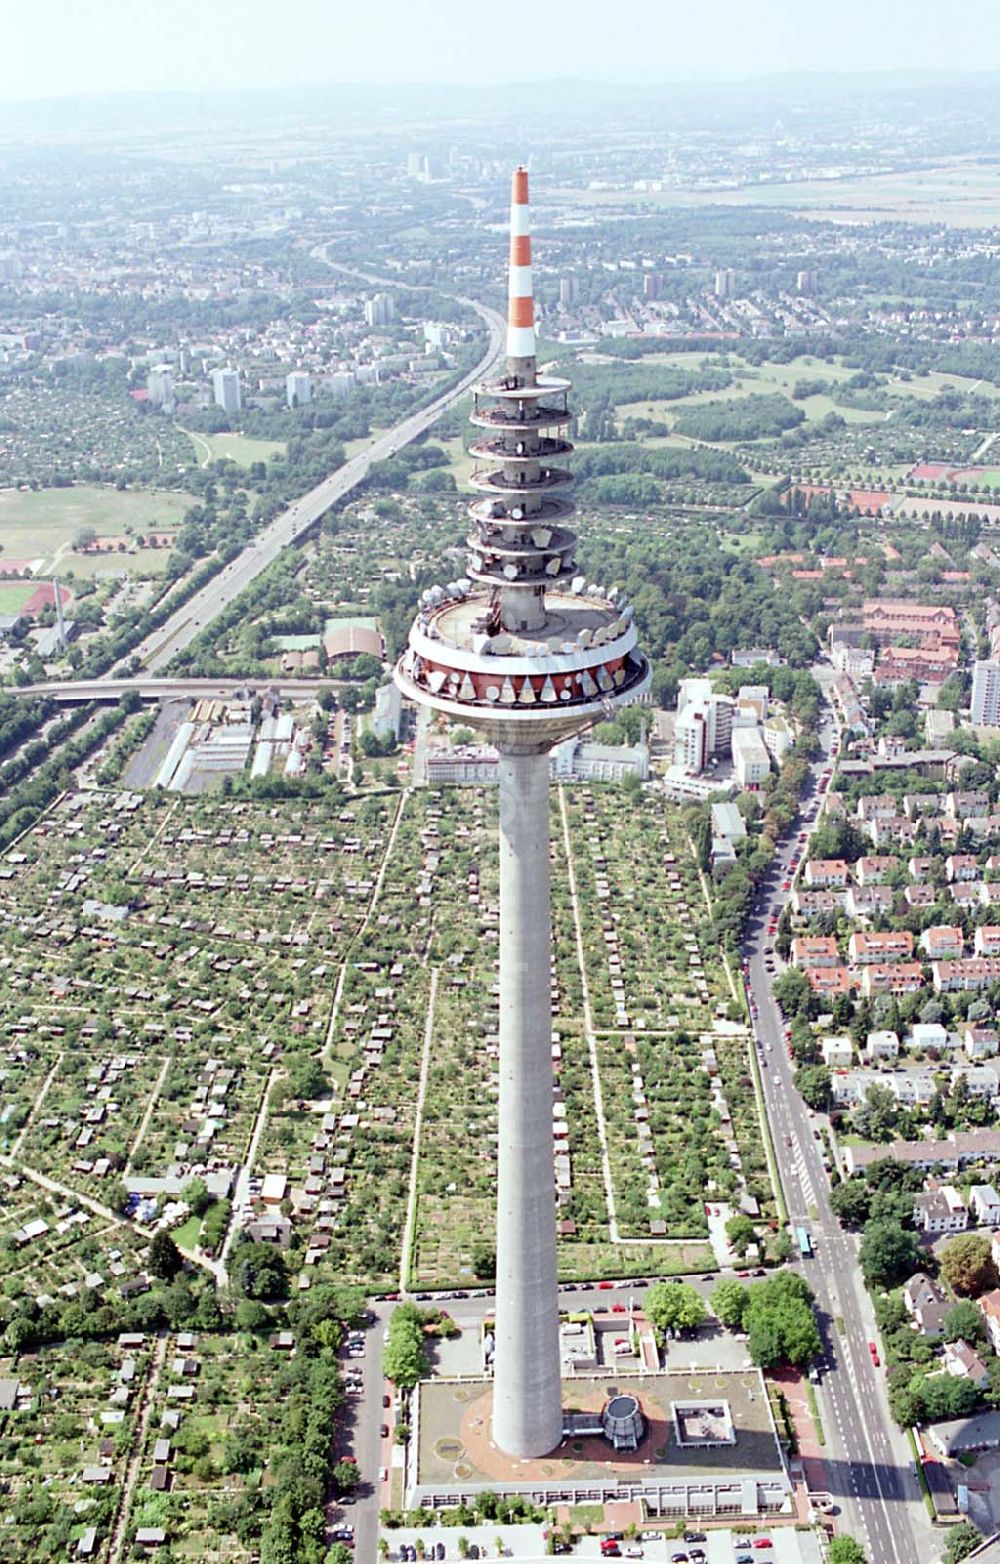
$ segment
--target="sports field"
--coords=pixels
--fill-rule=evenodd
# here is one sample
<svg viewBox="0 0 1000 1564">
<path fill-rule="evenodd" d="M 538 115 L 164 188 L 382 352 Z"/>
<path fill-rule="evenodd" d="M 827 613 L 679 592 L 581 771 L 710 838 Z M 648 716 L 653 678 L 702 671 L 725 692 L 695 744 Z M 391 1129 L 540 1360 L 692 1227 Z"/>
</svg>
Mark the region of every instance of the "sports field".
<svg viewBox="0 0 1000 1564">
<path fill-rule="evenodd" d="M 92 559 L 72 553 L 72 542 L 81 528 L 92 528 L 98 535 L 123 538 L 158 530 L 174 531 L 192 502 L 191 496 L 173 491 L 129 490 L 121 491 L 97 486 L 82 486 L 34 491 L 0 490 L 0 558 L 42 561 L 38 574 L 69 568 L 84 574 L 112 566 L 116 555 L 96 556 Z M 127 558 L 135 570 L 135 560 L 130 556 L 120 556 L 117 567 L 122 569 Z M 165 563 L 168 549 L 151 556 Z"/>
<path fill-rule="evenodd" d="M 0 582 L 0 615 L 14 614 L 20 612 L 36 590 L 36 585 L 33 581 L 23 582 Z"/>
</svg>

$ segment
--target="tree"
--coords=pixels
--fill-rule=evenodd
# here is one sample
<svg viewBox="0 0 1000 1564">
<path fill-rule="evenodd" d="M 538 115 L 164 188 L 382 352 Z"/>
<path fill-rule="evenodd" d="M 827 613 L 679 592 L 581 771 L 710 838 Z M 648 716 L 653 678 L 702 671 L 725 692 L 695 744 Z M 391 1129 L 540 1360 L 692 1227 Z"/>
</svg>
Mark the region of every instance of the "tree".
<svg viewBox="0 0 1000 1564">
<path fill-rule="evenodd" d="M 970 1343 L 983 1339 L 985 1332 L 983 1315 L 971 1299 L 965 1299 L 954 1306 L 945 1317 L 943 1324 L 943 1336 L 948 1343 L 960 1340 Z"/>
<path fill-rule="evenodd" d="M 773 1368 L 785 1363 L 802 1368 L 821 1353 L 822 1345 L 812 1308 L 812 1293 L 804 1279 L 796 1273 L 785 1271 L 749 1288 L 744 1320 L 752 1360 L 763 1368 Z"/>
<path fill-rule="evenodd" d="M 735 1280 L 724 1280 L 719 1282 L 710 1295 L 711 1306 L 721 1323 L 732 1328 L 742 1328 L 743 1322 L 748 1300 L 748 1289 L 741 1283 Z"/>
<path fill-rule="evenodd" d="M 647 1316 L 660 1331 L 669 1329 L 684 1330 L 694 1329 L 703 1322 L 707 1315 L 707 1309 L 704 1301 L 692 1284 L 664 1282 L 655 1284 L 646 1296 L 645 1309 Z"/>
<path fill-rule="evenodd" d="M 356 1462 L 341 1460 L 334 1467 L 331 1474 L 333 1482 L 338 1493 L 348 1493 L 354 1491 L 360 1483 L 360 1472 Z"/>
<path fill-rule="evenodd" d="M 997 1269 L 992 1259 L 989 1240 L 973 1233 L 959 1235 L 946 1246 L 941 1255 L 941 1273 L 946 1282 L 961 1296 L 974 1297 L 998 1285 Z"/>
<path fill-rule="evenodd" d="M 748 1246 L 756 1241 L 757 1233 L 753 1223 L 744 1213 L 737 1213 L 728 1219 L 725 1225 L 725 1230 L 727 1239 L 734 1252 L 741 1257 L 745 1254 Z"/>
<path fill-rule="evenodd" d="M 967 1521 L 962 1521 L 950 1529 L 942 1564 L 959 1564 L 983 1543 L 983 1537 L 974 1525 Z"/>
<path fill-rule="evenodd" d="M 471 1255 L 471 1262 L 476 1276 L 483 1279 L 492 1280 L 496 1275 L 496 1247 L 484 1240 L 480 1240 L 473 1245 Z"/>
<path fill-rule="evenodd" d="M 860 1249 L 859 1259 L 866 1283 L 870 1289 L 890 1288 L 903 1282 L 920 1267 L 922 1256 L 916 1234 L 903 1228 L 899 1222 L 891 1220 L 873 1220 L 866 1226 Z"/>
<path fill-rule="evenodd" d="M 830 1199 L 831 1207 L 843 1226 L 850 1228 L 859 1228 L 864 1226 L 870 1214 L 871 1192 L 865 1179 L 853 1176 L 832 1189 Z"/>
<path fill-rule="evenodd" d="M 807 1105 L 817 1111 L 827 1111 L 832 1103 L 832 1079 L 829 1069 L 824 1065 L 817 1065 L 800 1068 L 796 1073 L 795 1084 Z"/>
<path fill-rule="evenodd" d="M 160 1228 L 154 1235 L 149 1248 L 148 1267 L 152 1274 L 164 1280 L 170 1280 L 183 1269 L 184 1259 L 174 1240 L 166 1230 Z"/>
<path fill-rule="evenodd" d="M 187 1182 L 183 1188 L 182 1196 L 194 1216 L 202 1217 L 215 1199 L 210 1193 L 203 1178 L 195 1177 Z"/>
<path fill-rule="evenodd" d="M 827 1564 L 868 1564 L 867 1556 L 859 1543 L 849 1536 L 841 1535 L 832 1540 L 827 1555 Z"/>
</svg>

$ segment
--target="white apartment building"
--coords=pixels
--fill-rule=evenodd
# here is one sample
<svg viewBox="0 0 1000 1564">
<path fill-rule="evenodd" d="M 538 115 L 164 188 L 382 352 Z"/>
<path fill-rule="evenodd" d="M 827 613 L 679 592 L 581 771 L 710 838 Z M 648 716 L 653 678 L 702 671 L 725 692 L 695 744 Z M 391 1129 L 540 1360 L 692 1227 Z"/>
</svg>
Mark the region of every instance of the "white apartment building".
<svg viewBox="0 0 1000 1564">
<path fill-rule="evenodd" d="M 986 726 L 1000 726 L 1000 661 L 992 660 L 985 660 L 974 663 L 971 702 L 971 719 L 974 724 Z"/>
<path fill-rule="evenodd" d="M 242 407 L 242 398 L 240 376 L 238 371 L 231 368 L 218 368 L 212 374 L 213 399 L 216 405 L 231 413 L 240 411 Z"/>
<path fill-rule="evenodd" d="M 312 398 L 312 388 L 311 377 L 308 371 L 296 370 L 289 373 L 286 378 L 286 400 L 289 408 L 301 407 L 308 404 Z"/>
<path fill-rule="evenodd" d="M 735 772 L 741 788 L 753 790 L 759 789 L 770 774 L 770 757 L 756 729 L 734 728 L 731 737 L 732 752 Z"/>
</svg>

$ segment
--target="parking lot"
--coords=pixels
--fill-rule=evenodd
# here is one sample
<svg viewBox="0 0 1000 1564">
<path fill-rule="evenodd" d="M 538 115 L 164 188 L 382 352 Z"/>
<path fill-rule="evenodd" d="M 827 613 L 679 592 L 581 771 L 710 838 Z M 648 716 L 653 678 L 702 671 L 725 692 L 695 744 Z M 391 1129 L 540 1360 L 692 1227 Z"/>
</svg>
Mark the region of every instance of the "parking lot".
<svg viewBox="0 0 1000 1564">
<path fill-rule="evenodd" d="M 786 1525 L 738 1535 L 727 1529 L 705 1532 L 703 1540 L 689 1542 L 654 1530 L 635 1543 L 622 1538 L 617 1544 L 619 1552 L 602 1552 L 602 1539 L 597 1536 L 578 1537 L 569 1557 L 596 1560 L 602 1557 L 642 1558 L 664 1564 L 744 1564 L 822 1564 L 818 1533 L 803 1533 Z M 540 1564 L 550 1556 L 546 1554 L 545 1528 L 534 1525 L 513 1526 L 485 1525 L 462 1528 L 401 1529 L 385 1532 L 390 1560 L 401 1560 L 422 1539 L 426 1558 L 458 1559 L 460 1536 L 469 1546 L 469 1558 L 478 1556 L 471 1549 L 478 1548 L 481 1559 L 512 1558 L 527 1564 Z M 440 1544 L 443 1554 L 436 1551 Z"/>
</svg>

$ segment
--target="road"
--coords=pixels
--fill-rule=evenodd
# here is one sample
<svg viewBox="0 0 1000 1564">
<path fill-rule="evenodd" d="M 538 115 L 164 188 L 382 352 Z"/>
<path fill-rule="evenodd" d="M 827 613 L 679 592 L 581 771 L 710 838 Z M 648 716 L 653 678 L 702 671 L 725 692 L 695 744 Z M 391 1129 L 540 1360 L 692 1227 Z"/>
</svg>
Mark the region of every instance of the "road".
<svg viewBox="0 0 1000 1564">
<path fill-rule="evenodd" d="M 6 693 L 19 696 L 45 696 L 62 705 L 82 704 L 92 701 L 115 703 L 125 694 L 135 694 L 148 701 L 212 698 L 245 692 L 249 687 L 260 693 L 272 691 L 281 696 L 311 698 L 330 686 L 336 687 L 339 681 L 328 679 L 260 678 L 256 679 L 217 677 L 153 677 L 138 675 L 134 677 L 59 681 L 10 688 Z"/>
<path fill-rule="evenodd" d="M 819 1124 L 795 1089 L 780 1013 L 772 997 L 767 953 L 773 942 L 766 925 L 788 902 L 786 886 L 794 875 L 789 863 L 801 846 L 794 838 L 782 848 L 759 900 L 744 944 L 745 978 L 756 1013 L 754 1021 L 765 1099 L 791 1224 L 808 1228 L 816 1252 L 802 1263 L 802 1270 L 816 1296 L 827 1352 L 819 1398 L 827 1443 L 824 1452 L 828 1490 L 845 1512 L 844 1529 L 855 1534 L 878 1564 L 906 1564 L 938 1558 L 913 1468 L 909 1444 L 890 1418 L 884 1386 L 884 1368 L 875 1369 L 867 1343 L 875 1339 L 872 1313 L 858 1264 L 858 1239 L 843 1232 L 831 1208 Z M 813 765 L 813 794 L 803 802 L 807 813 L 815 803 L 836 734 L 829 714 L 820 731 L 822 754 Z M 813 669 L 822 684 L 828 687 L 830 669 Z"/>
<path fill-rule="evenodd" d="M 462 300 L 478 313 L 489 329 L 489 347 L 481 360 L 457 385 L 377 438 L 266 526 L 239 555 L 134 650 L 150 674 L 160 672 L 210 624 L 285 548 L 299 540 L 333 505 L 344 498 L 365 479 L 371 464 L 390 456 L 428 429 L 442 412 L 484 376 L 499 355 L 504 342 L 505 324 L 499 312 L 470 300 Z"/>
</svg>

